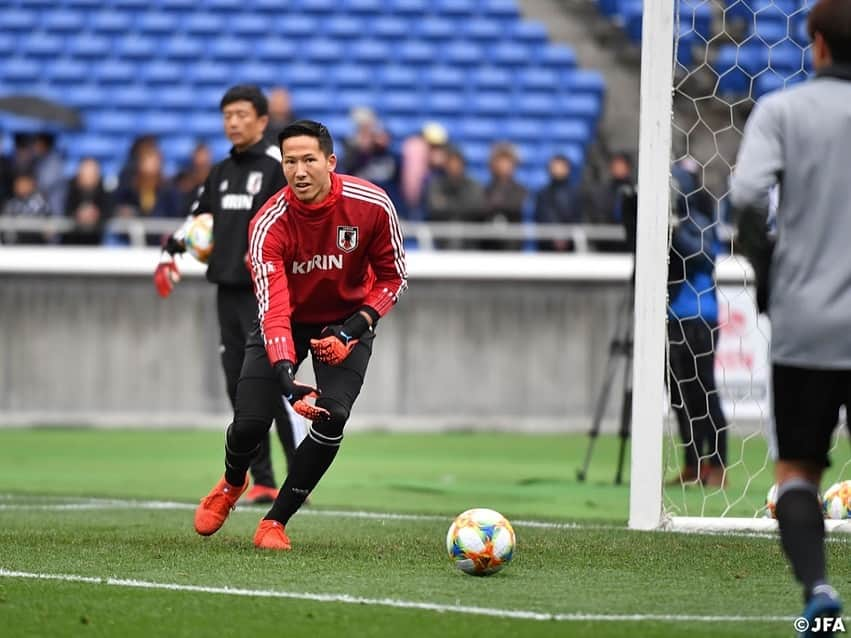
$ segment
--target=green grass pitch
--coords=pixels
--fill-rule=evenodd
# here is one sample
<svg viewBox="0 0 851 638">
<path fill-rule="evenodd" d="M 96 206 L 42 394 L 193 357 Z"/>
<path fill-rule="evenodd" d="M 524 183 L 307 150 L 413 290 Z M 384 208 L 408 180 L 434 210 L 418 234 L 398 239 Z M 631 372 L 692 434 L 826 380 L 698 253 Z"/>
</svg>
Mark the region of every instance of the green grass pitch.
<svg viewBox="0 0 851 638">
<path fill-rule="evenodd" d="M 574 479 L 588 440 L 583 436 L 529 436 L 494 434 L 349 434 L 334 466 L 313 495 L 313 504 L 287 526 L 295 548 L 289 553 L 257 552 L 250 539 L 264 508 L 240 507 L 217 535 L 204 540 L 192 531 L 193 506 L 221 474 L 222 434 L 208 431 L 112 431 L 77 429 L 0 429 L 0 636 L 263 636 L 443 636 L 789 636 L 801 600 L 774 538 L 631 532 L 625 528 L 629 487 L 611 485 L 618 442 L 606 436 L 599 440 L 587 484 Z M 488 578 L 470 578 L 453 569 L 445 556 L 444 535 L 453 515 L 476 505 L 499 510 L 516 524 L 518 556 L 503 572 Z M 771 480 L 761 475 L 748 484 L 745 470 L 733 475 L 724 500 L 697 487 L 674 495 L 689 513 L 732 505 L 732 513 L 752 516 Z M 851 598 L 848 544 L 840 535 L 827 546 L 831 573 L 840 592 Z M 761 464 L 765 452 L 757 446 L 744 454 L 743 465 Z M 276 455 L 276 469 L 281 473 L 284 461 Z"/>
</svg>

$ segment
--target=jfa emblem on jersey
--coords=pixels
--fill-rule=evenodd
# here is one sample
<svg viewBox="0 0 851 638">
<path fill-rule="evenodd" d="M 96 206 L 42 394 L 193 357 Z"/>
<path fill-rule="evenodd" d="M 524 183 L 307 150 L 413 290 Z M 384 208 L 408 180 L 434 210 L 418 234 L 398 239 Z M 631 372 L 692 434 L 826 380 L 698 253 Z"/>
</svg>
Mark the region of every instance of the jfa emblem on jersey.
<svg viewBox="0 0 851 638">
<path fill-rule="evenodd" d="M 246 192 L 251 195 L 255 195 L 259 193 L 262 187 L 263 173 L 258 171 L 254 171 L 249 173 L 246 184 Z"/>
<path fill-rule="evenodd" d="M 337 247 L 344 252 L 348 253 L 354 251 L 358 244 L 358 227 L 350 226 L 337 226 Z"/>
</svg>

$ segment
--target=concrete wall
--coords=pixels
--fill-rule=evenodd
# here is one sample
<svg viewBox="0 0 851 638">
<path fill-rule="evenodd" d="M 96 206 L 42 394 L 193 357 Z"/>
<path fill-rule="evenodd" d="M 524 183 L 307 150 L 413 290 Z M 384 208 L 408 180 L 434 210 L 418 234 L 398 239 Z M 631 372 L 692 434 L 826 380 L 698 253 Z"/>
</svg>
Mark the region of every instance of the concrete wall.
<svg viewBox="0 0 851 638">
<path fill-rule="evenodd" d="M 618 281 L 504 281 L 415 279 L 402 302 L 381 322 L 366 385 L 353 413 L 353 426 L 401 428 L 470 427 L 561 430 L 587 428 L 593 400 L 602 374 L 624 284 Z M 158 299 L 149 276 L 92 276 L 53 274 L 12 274 L 0 272 L 0 425 L 25 422 L 159 425 L 228 423 L 229 413 L 218 356 L 215 288 L 197 277 L 185 279 L 169 300 Z"/>
</svg>

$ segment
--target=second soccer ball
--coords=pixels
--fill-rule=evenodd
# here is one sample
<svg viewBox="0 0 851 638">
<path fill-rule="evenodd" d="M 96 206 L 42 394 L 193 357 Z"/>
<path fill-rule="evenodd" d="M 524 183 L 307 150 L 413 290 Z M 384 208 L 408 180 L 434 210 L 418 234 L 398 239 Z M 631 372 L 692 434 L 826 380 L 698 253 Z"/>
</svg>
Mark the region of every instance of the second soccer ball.
<svg viewBox="0 0 851 638">
<path fill-rule="evenodd" d="M 209 213 L 202 213 L 194 218 L 186 228 L 184 242 L 187 252 L 197 260 L 202 263 L 207 263 L 213 248 L 213 216 Z"/>
</svg>

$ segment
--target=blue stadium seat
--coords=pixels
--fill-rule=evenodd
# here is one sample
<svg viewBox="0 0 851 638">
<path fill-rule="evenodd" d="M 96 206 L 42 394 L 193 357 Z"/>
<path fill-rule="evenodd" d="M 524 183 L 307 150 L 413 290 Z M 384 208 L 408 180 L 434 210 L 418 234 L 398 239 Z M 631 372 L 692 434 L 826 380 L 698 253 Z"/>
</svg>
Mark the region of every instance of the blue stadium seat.
<svg viewBox="0 0 851 638">
<path fill-rule="evenodd" d="M 514 101 L 515 107 L 520 114 L 531 117 L 545 117 L 553 115 L 557 112 L 557 104 L 555 96 L 551 93 L 529 92 L 524 92 Z"/>
<path fill-rule="evenodd" d="M 9 33 L 0 32 L 0 55 L 10 57 L 17 49 L 17 39 Z"/>
<path fill-rule="evenodd" d="M 178 35 L 160 43 L 160 50 L 167 58 L 175 60 L 189 60 L 196 61 L 203 55 L 204 49 L 199 41 L 197 40 Z"/>
<path fill-rule="evenodd" d="M 229 66 L 220 62 L 215 62 L 203 60 L 195 64 L 187 65 L 188 76 L 191 81 L 197 85 L 203 85 L 223 87 L 231 84 L 232 76 L 231 77 Z"/>
<path fill-rule="evenodd" d="M 511 72 L 506 69 L 492 66 L 482 66 L 471 70 L 469 74 L 469 81 L 472 85 L 481 89 L 504 89 L 511 86 L 512 78 Z"/>
<path fill-rule="evenodd" d="M 605 82 L 603 76 L 599 71 L 579 69 L 574 69 L 569 71 L 562 73 L 563 83 L 569 93 L 595 94 L 602 100 L 605 91 Z"/>
<path fill-rule="evenodd" d="M 301 54 L 309 61 L 320 63 L 332 63 L 338 60 L 344 59 L 344 47 L 339 41 L 328 38 L 312 38 L 301 49 Z"/>
<path fill-rule="evenodd" d="M 138 60 L 148 60 L 155 57 L 158 47 L 157 41 L 150 38 L 137 35 L 128 35 L 123 37 L 118 38 L 115 43 L 115 49 L 118 56 L 125 59 Z"/>
<path fill-rule="evenodd" d="M 516 86 L 522 87 L 523 90 L 527 90 L 551 93 L 556 93 L 559 89 L 559 75 L 555 70 L 551 69 L 530 67 L 525 69 L 518 69 L 515 75 Z"/>
<path fill-rule="evenodd" d="M 384 4 L 384 0 L 342 0 L 337 4 L 340 5 L 338 10 L 344 10 L 356 14 L 363 14 L 377 16 L 384 14 L 387 10 Z"/>
<path fill-rule="evenodd" d="M 98 8 L 104 3 L 100 0 L 65 0 L 61 3 L 65 6 L 75 8 L 75 9 L 80 8 L 90 9 L 94 8 Z"/>
<path fill-rule="evenodd" d="M 231 142 L 221 135 L 221 127 L 218 135 L 204 138 L 211 150 L 212 157 L 214 158 L 214 161 L 218 161 L 228 156 L 232 147 Z"/>
<path fill-rule="evenodd" d="M 36 27 L 36 17 L 34 12 L 15 8 L 11 8 L 7 6 L 0 13 L 0 30 L 7 32 L 18 32 L 29 33 Z"/>
<path fill-rule="evenodd" d="M 101 35 L 88 33 L 72 36 L 66 39 L 65 44 L 67 52 L 71 57 L 83 59 L 99 60 L 107 57 L 112 52 L 112 44 L 110 39 Z"/>
<path fill-rule="evenodd" d="M 500 120 L 483 118 L 473 118 L 465 117 L 460 120 L 457 126 L 453 127 L 452 136 L 464 139 L 492 142 L 505 136 L 507 132 L 504 127 L 504 123 Z M 536 136 L 540 134 L 538 130 Z"/>
<path fill-rule="evenodd" d="M 88 129 L 102 134 L 125 134 L 129 131 L 137 131 L 137 127 L 138 121 L 137 117 L 126 111 L 111 108 L 109 109 L 91 111 L 87 120 L 87 125 Z"/>
<path fill-rule="evenodd" d="M 43 66 L 47 78 L 51 83 L 59 85 L 76 85 L 85 82 L 91 73 L 88 65 L 78 60 L 61 59 Z"/>
<path fill-rule="evenodd" d="M 302 37 L 309 38 L 314 36 L 318 31 L 318 24 L 315 17 L 293 13 L 285 13 L 275 20 L 275 32 L 281 36 L 292 37 Z"/>
<path fill-rule="evenodd" d="M 243 0 L 204 0 L 203 6 L 210 9 L 215 13 L 237 12 L 243 8 Z"/>
<path fill-rule="evenodd" d="M 416 117 L 398 116 L 388 116 L 382 118 L 382 122 L 387 130 L 395 140 L 401 140 L 420 131 L 422 122 L 420 118 Z"/>
<path fill-rule="evenodd" d="M 106 135 L 92 134 L 86 134 L 78 138 L 71 147 L 78 158 L 89 157 L 93 157 L 102 162 L 115 158 L 119 153 L 118 145 L 114 142 L 112 138 Z M 87 118 L 87 128 L 92 129 L 91 123 L 94 118 Z"/>
<path fill-rule="evenodd" d="M 411 28 L 409 21 L 403 18 L 397 16 L 387 15 L 380 15 L 382 16 L 366 20 L 365 29 L 365 34 L 369 34 L 376 38 L 387 39 L 395 42 L 400 39 L 407 37 Z"/>
<path fill-rule="evenodd" d="M 336 110 L 341 109 L 348 114 L 352 109 L 360 107 L 366 107 L 373 108 L 377 97 L 373 91 L 366 89 L 344 89 L 334 92 L 334 102 L 329 102 L 325 109 L 327 109 L 329 104 L 333 104 Z"/>
<path fill-rule="evenodd" d="M 590 135 L 590 131 L 586 122 L 558 117 L 550 122 L 546 127 L 550 138 L 557 143 L 562 143 L 585 144 L 589 141 Z"/>
<path fill-rule="evenodd" d="M 325 18 L 335 13 L 339 8 L 339 4 L 338 0 L 299 0 L 297 4 L 297 10 L 303 13 L 313 13 L 318 14 L 322 17 Z"/>
<path fill-rule="evenodd" d="M 400 87 L 413 89 L 417 87 L 419 83 L 420 77 L 418 73 L 410 67 L 398 64 L 381 65 L 377 70 L 378 80 L 381 85 L 388 88 L 395 88 Z"/>
<path fill-rule="evenodd" d="M 209 52 L 214 60 L 223 61 L 240 61 L 245 59 L 250 55 L 251 49 L 248 42 L 244 39 L 229 35 L 226 35 L 215 38 L 209 46 Z"/>
<path fill-rule="evenodd" d="M 329 69 L 330 78 L 334 85 L 338 87 L 348 88 L 355 87 L 366 87 L 370 85 L 374 78 L 374 69 L 367 66 L 348 63 L 343 63 Z"/>
<path fill-rule="evenodd" d="M 158 101 L 160 106 L 164 109 L 169 109 L 175 111 L 190 111 L 200 105 L 209 108 L 218 105 L 218 99 L 221 97 L 218 90 L 212 100 L 202 102 L 198 91 L 194 91 L 184 84 L 176 84 L 159 92 Z"/>
<path fill-rule="evenodd" d="M 517 21 L 512 23 L 512 27 L 509 32 L 509 36 L 516 41 L 534 45 L 546 44 L 548 37 L 545 25 L 537 21 Z"/>
<path fill-rule="evenodd" d="M 517 19 L 519 15 L 517 5 L 515 0 L 482 0 L 480 8 L 481 15 L 500 18 L 504 20 Z"/>
<path fill-rule="evenodd" d="M 465 97 L 457 92 L 449 91 L 429 91 L 426 96 L 426 112 L 442 116 L 448 115 L 459 116 L 463 115 L 466 109 L 466 101 Z"/>
<path fill-rule="evenodd" d="M 352 40 L 362 36 L 366 30 L 366 22 L 360 17 L 343 14 L 332 14 L 328 19 L 323 22 L 323 28 L 330 37 L 341 41 Z"/>
<path fill-rule="evenodd" d="M 196 140 L 190 136 L 175 135 L 162 138 L 158 141 L 164 156 L 169 158 L 179 165 L 185 165 L 190 159 L 193 151 L 196 145 Z"/>
<path fill-rule="evenodd" d="M 528 45 L 511 42 L 503 41 L 498 44 L 488 49 L 488 56 L 492 62 L 498 66 L 509 67 L 527 68 L 531 61 L 531 50 Z"/>
<path fill-rule="evenodd" d="M 125 61 L 119 60 L 107 59 L 91 67 L 96 80 L 103 84 L 118 84 L 116 85 L 128 84 L 135 80 L 136 72 L 136 66 Z"/>
<path fill-rule="evenodd" d="M 514 106 L 512 101 L 506 93 L 502 92 L 482 92 L 473 95 L 469 103 L 474 113 L 485 115 L 501 116 L 514 112 Z"/>
<path fill-rule="evenodd" d="M 764 22 L 757 22 L 754 26 L 753 32 L 754 36 L 763 42 L 769 47 L 784 40 L 791 35 L 788 25 L 784 22 L 762 21 Z"/>
<path fill-rule="evenodd" d="M 256 13 L 240 13 L 228 20 L 228 27 L 231 32 L 240 36 L 255 37 L 267 34 L 270 30 L 268 18 Z"/>
<path fill-rule="evenodd" d="M 206 35 L 217 35 L 224 31 L 224 24 L 222 18 L 218 15 L 206 12 L 201 12 L 197 13 L 193 13 L 185 17 L 182 22 L 182 26 L 184 31 L 191 34 Z M 285 20 L 281 20 L 280 26 L 283 26 Z"/>
<path fill-rule="evenodd" d="M 547 132 L 543 130 L 539 122 L 535 120 L 523 117 L 513 117 L 505 122 L 502 128 L 502 133 L 506 138 L 518 143 L 533 142 L 541 141 L 542 136 L 547 136 Z"/>
<path fill-rule="evenodd" d="M 573 49 L 562 45 L 542 45 L 541 47 L 537 47 L 536 52 L 535 59 L 539 64 L 559 70 L 562 70 L 576 66 L 576 58 Z"/>
<path fill-rule="evenodd" d="M 398 14 L 414 17 L 418 17 L 426 15 L 430 10 L 430 0 L 386 0 L 386 6 L 392 11 Z"/>
<path fill-rule="evenodd" d="M 388 60 L 392 60 L 396 59 L 397 47 L 391 47 L 387 42 L 368 39 L 362 39 L 356 41 L 348 47 L 347 58 L 352 61 L 366 63 L 382 63 Z"/>
<path fill-rule="evenodd" d="M 293 105 L 294 111 L 305 116 L 310 117 L 314 113 L 328 110 L 329 106 L 337 104 L 335 96 L 331 91 L 321 90 L 306 91 L 295 93 L 293 100 Z"/>
<path fill-rule="evenodd" d="M 401 62 L 414 65 L 425 66 L 433 62 L 437 59 L 437 49 L 432 45 L 424 41 L 416 40 L 410 40 L 403 43 L 396 51 Z M 446 50 L 441 47 L 441 53 L 445 55 Z"/>
<path fill-rule="evenodd" d="M 470 20 L 458 25 L 461 34 L 464 39 L 478 41 L 483 40 L 489 44 L 504 37 L 504 26 L 501 20 L 478 17 L 474 20 Z"/>
<path fill-rule="evenodd" d="M 119 90 L 114 91 L 110 100 L 101 107 L 118 107 L 125 111 L 141 111 L 150 107 L 155 98 L 154 92 L 143 86 L 136 84 L 123 87 Z"/>
<path fill-rule="evenodd" d="M 126 33 L 130 28 L 130 18 L 127 14 L 111 11 L 101 11 L 88 17 L 87 24 L 96 32 L 111 34 Z"/>
<path fill-rule="evenodd" d="M 178 16 L 173 13 L 157 11 L 143 13 L 134 20 L 134 25 L 141 33 L 161 35 L 169 35 L 177 31 L 179 24 Z"/>
<path fill-rule="evenodd" d="M 187 12 L 195 8 L 197 4 L 197 0 L 153 0 L 155 5 L 160 9 L 166 11 L 177 13 Z"/>
<path fill-rule="evenodd" d="M 62 9 L 44 11 L 38 18 L 38 25 L 43 28 L 51 32 L 64 33 L 77 33 L 84 27 L 81 14 L 79 12 Z"/>
<path fill-rule="evenodd" d="M 187 132 L 198 138 L 213 139 L 221 139 L 223 136 L 223 127 L 221 114 L 217 112 L 202 111 L 194 114 L 187 118 Z M 223 157 L 225 154 L 215 154 L 214 157 Z"/>
<path fill-rule="evenodd" d="M 698 34 L 706 41 L 711 37 L 712 6 L 704 0 L 679 0 L 679 12 L 680 26 L 693 29 Z"/>
<path fill-rule="evenodd" d="M 277 37 L 268 37 L 263 39 L 255 41 L 252 47 L 253 53 L 259 60 L 272 62 L 285 63 L 290 63 L 295 57 L 297 53 L 297 44 L 290 39 Z"/>
<path fill-rule="evenodd" d="M 141 79 L 149 84 L 157 84 L 166 85 L 170 87 L 180 86 L 180 82 L 183 76 L 183 72 L 178 63 L 154 60 L 146 64 L 141 65 Z"/>
<path fill-rule="evenodd" d="M 41 66 L 33 60 L 18 58 L 11 58 L 3 61 L 0 67 L 0 73 L 4 81 L 17 83 L 32 82 L 38 79 L 41 73 Z"/>
<path fill-rule="evenodd" d="M 435 0 L 432 5 L 435 12 L 442 15 L 450 16 L 454 18 L 463 17 L 478 17 L 479 13 L 479 4 L 477 0 Z"/>
<path fill-rule="evenodd" d="M 149 0 L 113 0 L 114 5 L 121 10 L 137 10 L 135 11 L 141 10 L 147 8 Z"/>
<path fill-rule="evenodd" d="M 281 67 L 282 75 L 286 78 L 284 83 L 294 89 L 302 88 L 307 92 L 314 87 L 318 89 L 324 88 L 322 84 L 327 82 L 325 70 L 324 66 L 313 64 L 297 63 Z"/>
<path fill-rule="evenodd" d="M 430 16 L 415 22 L 412 26 L 413 35 L 428 40 L 449 40 L 457 33 L 457 23 L 444 17 Z"/>
<path fill-rule="evenodd" d="M 283 75 L 278 65 L 258 62 L 248 62 L 237 66 L 235 72 L 235 78 L 239 78 L 239 82 L 254 84 L 261 86 L 272 86 L 281 84 L 283 80 Z"/>
<path fill-rule="evenodd" d="M 146 112 L 140 116 L 137 127 L 139 131 L 143 131 L 157 136 L 162 138 L 166 138 L 177 135 L 185 130 L 187 117 L 164 111 Z"/>
<path fill-rule="evenodd" d="M 437 89 L 454 90 L 461 93 L 465 90 L 467 82 L 465 73 L 460 67 L 454 66 L 437 65 L 424 68 L 422 77 L 424 86 L 433 89 Z"/>
<path fill-rule="evenodd" d="M 562 101 L 557 109 L 556 113 L 564 113 L 567 117 L 584 120 L 591 128 L 595 127 L 601 111 L 600 102 L 596 96 L 588 95 L 577 95 L 567 97 Z"/>
<path fill-rule="evenodd" d="M 797 44 L 789 40 L 787 40 L 772 47 L 768 50 L 768 64 L 770 69 L 786 77 L 787 77 L 806 68 L 805 55 L 805 51 Z"/>
<path fill-rule="evenodd" d="M 462 151 L 464 155 L 465 159 L 471 170 L 475 170 L 476 165 L 483 167 L 489 162 L 491 142 L 483 142 L 465 141 L 462 146 Z"/>
<path fill-rule="evenodd" d="M 479 64 L 485 58 L 483 50 L 481 46 L 475 43 L 458 40 L 441 49 L 441 57 L 445 58 L 448 63 L 463 66 Z"/>
<path fill-rule="evenodd" d="M 422 107 L 422 99 L 416 91 L 393 90 L 383 94 L 378 102 L 378 106 L 381 111 L 393 115 L 404 115 L 409 116 L 419 112 Z"/>
<path fill-rule="evenodd" d="M 60 56 L 64 49 L 64 38 L 53 35 L 41 33 L 36 33 L 31 35 L 21 37 L 19 41 L 19 50 L 26 57 L 38 59 L 54 59 Z"/>
</svg>

